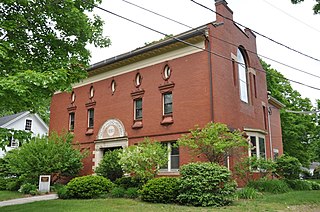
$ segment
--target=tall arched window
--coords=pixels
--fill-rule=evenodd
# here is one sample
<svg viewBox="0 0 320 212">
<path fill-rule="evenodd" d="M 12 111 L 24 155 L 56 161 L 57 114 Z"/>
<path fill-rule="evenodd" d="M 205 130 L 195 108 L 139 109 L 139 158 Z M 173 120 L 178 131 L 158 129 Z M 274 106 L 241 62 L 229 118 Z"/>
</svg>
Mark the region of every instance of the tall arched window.
<svg viewBox="0 0 320 212">
<path fill-rule="evenodd" d="M 237 52 L 238 68 L 239 79 L 240 95 L 240 99 L 244 102 L 248 103 L 248 94 L 247 77 L 247 65 L 245 59 L 245 57 L 242 51 L 238 48 Z"/>
</svg>

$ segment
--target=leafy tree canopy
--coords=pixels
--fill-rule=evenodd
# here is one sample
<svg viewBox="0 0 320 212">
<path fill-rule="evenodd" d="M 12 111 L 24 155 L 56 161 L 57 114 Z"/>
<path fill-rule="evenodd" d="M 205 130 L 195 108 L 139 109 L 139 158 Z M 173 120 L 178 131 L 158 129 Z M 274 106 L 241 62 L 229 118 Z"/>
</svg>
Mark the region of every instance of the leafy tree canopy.
<svg viewBox="0 0 320 212">
<path fill-rule="evenodd" d="M 316 116 L 311 114 L 306 115 L 302 114 L 289 113 L 285 110 L 301 111 L 311 111 L 315 109 L 311 103 L 310 99 L 302 97 L 300 93 L 292 88 L 289 81 L 279 72 L 271 67 L 263 61 L 261 61 L 262 66 L 267 73 L 267 87 L 273 97 L 274 97 L 285 105 L 285 109 L 280 111 L 281 118 L 281 122 L 283 141 L 284 150 L 285 154 L 298 158 L 300 162 L 304 165 L 308 165 L 312 155 L 311 153 L 310 144 L 316 141 L 318 136 L 319 132 L 318 128 L 316 124 Z"/>
<path fill-rule="evenodd" d="M 243 135 L 239 130 L 230 131 L 230 130 L 225 124 L 219 123 L 213 123 L 209 123 L 203 128 L 196 127 L 194 130 L 191 130 L 191 133 L 180 138 L 177 142 L 179 146 L 185 146 L 191 149 L 194 154 L 197 155 L 203 154 L 210 162 L 214 162 L 218 163 L 222 161 L 226 155 L 231 154 L 231 151 L 239 147 L 248 146 L 248 142 Z"/>
<path fill-rule="evenodd" d="M 314 14 L 319 14 L 320 12 L 320 1 L 318 0 L 315 1 L 318 3 L 315 4 L 313 8 Z M 305 0 L 291 0 L 292 3 L 295 4 L 303 2 Z"/>
<path fill-rule="evenodd" d="M 0 4 L 0 96 L 0 114 L 4 115 L 28 110 L 32 112 L 37 112 L 41 115 L 45 114 L 48 109 L 50 98 L 55 91 L 71 89 L 70 85 L 86 77 L 86 68 L 88 65 L 90 57 L 90 52 L 84 47 L 89 43 L 93 44 L 100 47 L 105 47 L 110 44 L 110 40 L 102 35 L 103 20 L 98 16 L 90 16 L 95 4 L 101 3 L 101 0 L 21 0 L 17 1 L 13 0 L 2 0 Z"/>
</svg>

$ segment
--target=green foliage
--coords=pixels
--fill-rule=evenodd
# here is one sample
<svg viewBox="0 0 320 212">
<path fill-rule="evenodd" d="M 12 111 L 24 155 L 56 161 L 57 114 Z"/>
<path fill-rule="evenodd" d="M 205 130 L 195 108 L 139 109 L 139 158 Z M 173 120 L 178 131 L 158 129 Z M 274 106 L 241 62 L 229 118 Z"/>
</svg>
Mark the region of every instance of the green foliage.
<svg viewBox="0 0 320 212">
<path fill-rule="evenodd" d="M 27 142 L 31 140 L 32 133 L 27 131 L 10 129 L 4 128 L 0 128 L 0 149 L 5 150 L 5 146 L 8 146 L 10 143 L 10 139 L 19 140 L 19 144 L 22 145 Z"/>
<path fill-rule="evenodd" d="M 311 183 L 312 190 L 320 190 L 320 184 L 316 182 L 312 181 L 309 181 L 310 185 Z"/>
<path fill-rule="evenodd" d="M 260 193 L 255 189 L 251 187 L 247 187 L 243 188 L 237 191 L 236 194 L 239 199 L 255 199 L 257 198 L 262 194 Z"/>
<path fill-rule="evenodd" d="M 17 178 L 12 178 L 7 182 L 6 186 L 6 190 L 13 191 L 18 191 L 22 184 L 21 180 L 20 180 Z"/>
<path fill-rule="evenodd" d="M 273 173 L 275 170 L 276 165 L 274 161 L 262 158 L 252 157 L 244 157 L 237 161 L 235 166 L 234 169 L 234 175 L 238 177 L 246 183 L 246 184 L 254 179 L 253 176 L 255 172 L 259 172 L 261 177 L 270 177 Z"/>
<path fill-rule="evenodd" d="M 312 185 L 309 181 L 296 179 L 297 180 L 286 180 L 284 181 L 288 184 L 291 189 L 296 190 L 312 190 Z"/>
<path fill-rule="evenodd" d="M 231 172 L 225 167 L 219 165 L 215 163 L 191 163 L 182 166 L 180 170 L 181 178 L 180 193 L 178 197 L 178 200 L 181 204 L 199 206 L 224 206 L 229 204 L 233 201 L 235 197 L 236 185 L 235 181 L 231 177 Z"/>
<path fill-rule="evenodd" d="M 136 188 L 130 187 L 132 188 L 128 188 L 125 192 L 125 197 L 128 198 L 133 199 L 138 198 L 139 195 L 138 190 L 140 189 Z"/>
<path fill-rule="evenodd" d="M 266 192 L 276 194 L 281 193 L 285 193 L 290 191 L 290 189 L 287 183 L 281 180 L 270 180 L 262 178 L 261 179 L 254 181 L 250 181 L 247 186 L 255 189 L 259 191 L 260 192 Z"/>
<path fill-rule="evenodd" d="M 58 197 L 61 199 L 69 199 L 71 198 L 69 194 L 68 190 L 66 186 L 62 186 L 64 187 L 60 187 L 57 191 Z"/>
<path fill-rule="evenodd" d="M 160 142 L 152 141 L 146 137 L 143 142 L 141 142 L 137 145 L 132 145 L 124 149 L 122 153 L 120 153 L 120 159 L 119 163 L 121 164 L 122 168 L 125 172 L 133 174 L 136 177 L 142 179 L 150 179 L 154 177 L 159 172 L 160 167 L 166 164 L 168 160 L 167 158 L 168 150 L 159 143 Z"/>
<path fill-rule="evenodd" d="M 176 202 L 177 197 L 179 193 L 179 189 L 180 181 L 178 178 L 166 177 L 162 177 L 158 178 L 155 178 L 150 180 L 144 185 L 140 191 L 141 199 L 144 201 L 158 203 L 169 203 Z"/>
<path fill-rule="evenodd" d="M 298 179 L 301 172 L 301 164 L 297 158 L 289 156 L 283 155 L 277 159 L 276 162 L 276 174 L 282 178 L 289 179 Z"/>
<path fill-rule="evenodd" d="M 84 176 L 82 177 L 77 177 L 72 179 L 66 186 L 67 191 L 67 195 L 70 199 L 71 198 L 90 199 L 91 198 L 97 197 L 102 194 L 108 192 L 113 188 L 113 184 L 110 180 L 105 178 L 101 176 Z"/>
<path fill-rule="evenodd" d="M 0 177 L 0 192 L 2 190 L 6 190 L 6 186 L 8 181 L 6 178 L 2 177 Z"/>
<path fill-rule="evenodd" d="M 6 154 L 4 159 L 7 163 L 8 175 L 14 175 L 24 179 L 27 182 L 34 183 L 38 182 L 39 175 L 44 174 L 48 174 L 52 175 L 52 179 L 58 180 L 62 176 L 76 176 L 82 167 L 82 163 L 81 161 L 85 156 L 71 144 L 73 138 L 71 134 L 66 134 L 59 136 L 53 132 L 50 137 L 46 138 L 47 137 L 38 138 L 40 137 L 33 138 L 30 142 L 25 144 L 19 148 L 12 150 Z"/>
<path fill-rule="evenodd" d="M 20 187 L 19 192 L 23 193 L 24 194 L 29 194 L 33 193 L 37 191 L 37 186 L 33 184 L 29 183 L 25 183 L 27 184 L 24 184 Z"/>
<path fill-rule="evenodd" d="M 279 72 L 271 67 L 263 61 L 260 61 L 263 67 L 267 74 L 267 87 L 273 97 L 274 97 L 285 105 L 285 110 L 280 110 L 282 133 L 284 153 L 290 156 L 296 157 L 304 166 L 308 166 L 311 158 L 313 156 L 311 144 L 317 141 L 320 142 L 320 128 L 316 124 L 316 114 L 298 114 L 287 112 L 288 110 L 297 111 L 308 111 L 317 110 L 312 105 L 310 99 L 306 98 L 302 98 L 301 94 L 297 91 L 292 88 L 289 81 Z"/>
<path fill-rule="evenodd" d="M 313 7 L 314 14 L 320 14 L 320 1 L 319 0 L 315 1 L 317 2 Z M 291 0 L 292 3 L 295 4 L 303 2 L 305 0 Z"/>
<path fill-rule="evenodd" d="M 241 132 L 237 130 L 231 132 L 228 127 L 224 124 L 220 123 L 213 123 L 209 123 L 202 129 L 198 127 L 190 131 L 190 134 L 182 136 L 177 142 L 179 146 L 185 146 L 192 150 L 194 155 L 198 155 L 202 154 L 211 162 L 215 162 L 219 163 L 226 157 L 224 156 L 231 154 L 231 151 L 237 148 L 242 147 L 247 147 L 248 143 Z"/>
<path fill-rule="evenodd" d="M 126 189 L 125 189 L 122 187 L 114 187 L 111 191 L 110 193 L 111 197 L 116 198 L 123 198 L 125 195 Z"/>
<path fill-rule="evenodd" d="M 140 179 L 136 177 L 121 177 L 123 178 L 118 178 L 114 183 L 120 187 L 122 187 L 126 189 L 130 188 L 131 187 L 138 188 L 142 188 L 143 184 L 144 186 L 145 180 Z"/>
<path fill-rule="evenodd" d="M 0 6 L 0 12 L 1 16 L 0 21 L 0 99 L 0 114 L 4 111 L 9 111 L 14 113 L 27 110 L 34 112 L 35 111 L 42 115 L 47 115 L 51 97 L 55 91 L 69 89 L 72 83 L 77 82 L 87 76 L 86 69 L 89 63 L 90 53 L 86 46 L 90 43 L 100 47 L 105 47 L 110 44 L 110 40 L 102 35 L 103 31 L 103 21 L 98 15 L 91 15 L 95 4 L 101 3 L 101 0 L 92 0 L 84 1 L 80 0 L 54 1 L 22 1 L 2 0 Z"/>
<path fill-rule="evenodd" d="M 117 178 L 121 178 L 123 175 L 123 171 L 120 164 L 119 163 L 120 158 L 119 155 L 122 150 L 112 150 L 114 151 L 110 151 L 106 152 L 102 160 L 99 164 L 95 171 L 97 175 L 99 175 L 107 178 L 111 180 L 111 181 L 115 181 Z"/>
</svg>

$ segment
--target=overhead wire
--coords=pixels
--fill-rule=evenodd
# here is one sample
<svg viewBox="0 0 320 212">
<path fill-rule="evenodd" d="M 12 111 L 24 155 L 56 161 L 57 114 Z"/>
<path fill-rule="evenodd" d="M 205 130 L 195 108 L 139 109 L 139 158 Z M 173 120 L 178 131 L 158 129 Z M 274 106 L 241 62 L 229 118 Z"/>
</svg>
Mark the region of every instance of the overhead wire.
<svg viewBox="0 0 320 212">
<path fill-rule="evenodd" d="M 188 28 L 191 29 L 198 31 L 198 29 L 196 29 L 188 25 L 161 14 L 146 8 L 126 0 L 121 0 L 124 2 L 131 5 L 146 11 L 151 13 L 168 20 L 183 26 Z M 320 79 L 320 76 L 316 75 L 298 68 L 292 66 L 284 63 L 272 58 L 259 54 L 257 52 L 247 49 L 246 50 L 246 51 L 256 55 L 258 56 L 269 60 L 287 67 L 292 69 L 306 74 Z M 238 45 L 215 36 L 214 36 L 210 34 L 207 36 L 209 36 L 220 41 L 236 47 L 238 47 Z"/>
<path fill-rule="evenodd" d="M 265 35 L 247 27 L 244 25 L 238 22 L 237 22 L 230 18 L 225 16 L 210 8 L 194 0 L 189 0 L 192 2 L 214 13 L 218 15 L 223 18 L 233 22 L 234 23 L 244 28 L 248 28 L 249 29 L 256 34 L 270 41 L 288 49 L 299 54 L 309 58 L 318 62 L 320 62 L 320 59 L 314 57 L 300 51 L 288 46 Z"/>
<path fill-rule="evenodd" d="M 200 47 L 188 42 L 178 38 L 174 36 L 169 35 L 158 30 L 157 30 L 145 25 L 130 19 L 118 14 L 106 9 L 99 6 L 93 4 L 94 7 L 110 14 L 118 17 L 127 21 L 135 24 L 147 29 L 163 35 L 170 38 L 187 45 L 209 53 L 221 58 L 228 60 L 232 62 L 235 62 L 240 65 L 245 67 L 247 65 L 236 61 L 234 61 L 234 60 L 222 55 Z M 320 88 L 315 87 L 310 85 L 283 77 L 283 79 L 285 79 L 291 82 L 305 86 L 320 91 Z M 266 71 L 260 69 L 254 68 L 258 71 L 266 73 Z"/>
</svg>

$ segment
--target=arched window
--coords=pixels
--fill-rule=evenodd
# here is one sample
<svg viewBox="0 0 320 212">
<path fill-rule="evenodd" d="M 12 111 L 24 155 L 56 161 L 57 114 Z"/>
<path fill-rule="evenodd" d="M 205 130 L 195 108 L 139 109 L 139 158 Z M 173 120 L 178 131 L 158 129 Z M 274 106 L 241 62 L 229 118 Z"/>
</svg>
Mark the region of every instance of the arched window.
<svg viewBox="0 0 320 212">
<path fill-rule="evenodd" d="M 245 59 L 245 57 L 241 49 L 238 48 L 237 52 L 238 68 L 239 81 L 240 93 L 240 97 L 241 101 L 248 103 L 248 93 L 247 76 L 247 65 Z"/>
</svg>

